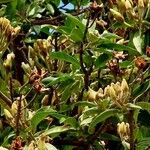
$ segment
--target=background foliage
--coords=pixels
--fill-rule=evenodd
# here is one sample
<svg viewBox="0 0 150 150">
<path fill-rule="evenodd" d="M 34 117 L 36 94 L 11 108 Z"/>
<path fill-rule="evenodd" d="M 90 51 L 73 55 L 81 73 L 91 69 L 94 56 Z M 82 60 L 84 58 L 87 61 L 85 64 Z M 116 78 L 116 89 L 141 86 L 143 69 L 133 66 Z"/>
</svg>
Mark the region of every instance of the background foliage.
<svg viewBox="0 0 150 150">
<path fill-rule="evenodd" d="M 150 116 L 149 112 L 150 108 L 150 65 L 150 4 L 149 0 L 64 0 L 0 0 L 0 42 L 1 46 L 0 51 L 0 119 L 0 141 L 1 149 L 22 150 L 42 150 L 46 149 L 51 150 L 99 150 L 103 149 L 116 150 L 126 149 L 137 150 L 149 149 L 150 133 Z"/>
</svg>

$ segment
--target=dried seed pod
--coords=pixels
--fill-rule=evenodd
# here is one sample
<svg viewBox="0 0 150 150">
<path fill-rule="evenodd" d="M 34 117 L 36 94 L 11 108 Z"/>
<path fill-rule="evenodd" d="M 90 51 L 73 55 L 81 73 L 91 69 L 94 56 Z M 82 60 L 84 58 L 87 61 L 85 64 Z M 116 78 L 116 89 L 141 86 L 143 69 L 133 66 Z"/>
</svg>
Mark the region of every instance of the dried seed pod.
<svg viewBox="0 0 150 150">
<path fill-rule="evenodd" d="M 135 60 L 135 66 L 140 70 L 145 69 L 146 68 L 148 64 L 146 60 L 142 57 L 138 56 L 140 57 L 136 57 Z"/>
</svg>

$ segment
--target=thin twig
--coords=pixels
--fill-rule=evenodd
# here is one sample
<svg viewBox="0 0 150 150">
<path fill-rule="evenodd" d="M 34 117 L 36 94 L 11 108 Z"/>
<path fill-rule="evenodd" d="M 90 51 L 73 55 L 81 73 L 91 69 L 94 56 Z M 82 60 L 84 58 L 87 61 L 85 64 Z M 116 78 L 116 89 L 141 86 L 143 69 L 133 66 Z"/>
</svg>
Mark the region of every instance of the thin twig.
<svg viewBox="0 0 150 150">
<path fill-rule="evenodd" d="M 13 102 L 14 101 L 13 98 L 13 88 L 12 81 L 12 77 L 10 77 L 9 82 L 10 80 L 9 85 L 10 89 L 10 93 L 11 101 Z"/>
<path fill-rule="evenodd" d="M 4 103 L 8 105 L 10 108 L 12 104 L 11 98 L 10 100 L 1 90 L 0 92 L 0 98 L 3 102 L 4 100 Z"/>
<path fill-rule="evenodd" d="M 50 18 L 45 18 L 41 19 L 31 20 L 31 24 L 34 25 L 40 25 L 47 24 L 54 25 L 58 25 L 62 24 L 62 22 L 65 18 L 66 17 L 62 14 L 56 17 Z M 86 9 L 83 9 L 78 12 L 73 12 L 72 14 L 73 16 L 77 16 L 84 13 L 90 9 L 88 8 L 84 8 Z"/>
<path fill-rule="evenodd" d="M 22 96 L 21 94 L 17 104 L 17 109 L 16 122 L 16 136 L 19 136 L 20 133 L 19 128 L 19 122 L 21 114 L 21 106 Z"/>
<path fill-rule="evenodd" d="M 80 56 L 80 65 L 82 70 L 85 75 L 84 76 L 84 81 L 85 89 L 88 90 L 89 80 L 89 72 L 84 65 L 83 58 L 84 43 L 86 42 L 86 36 L 88 31 L 88 27 L 90 22 L 90 16 L 89 14 L 87 21 L 84 33 L 83 38 L 83 40 L 80 45 L 80 52 L 79 50 Z"/>
</svg>

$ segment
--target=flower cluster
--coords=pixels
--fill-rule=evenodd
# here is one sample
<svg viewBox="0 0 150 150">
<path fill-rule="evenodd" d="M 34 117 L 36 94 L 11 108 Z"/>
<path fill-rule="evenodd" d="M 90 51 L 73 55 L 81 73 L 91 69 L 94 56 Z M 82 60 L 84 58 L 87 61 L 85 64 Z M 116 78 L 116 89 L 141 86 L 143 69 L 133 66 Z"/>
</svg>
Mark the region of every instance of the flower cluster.
<svg viewBox="0 0 150 150">
<path fill-rule="evenodd" d="M 1 17 L 0 20 L 0 44 L 1 46 L 0 51 L 2 51 L 6 50 L 9 44 L 15 37 L 19 32 L 20 31 L 20 27 L 15 27 L 17 28 L 12 27 L 9 20 L 3 17 Z"/>
<path fill-rule="evenodd" d="M 126 105 L 128 102 L 130 95 L 130 90 L 128 85 L 125 79 L 124 78 L 120 84 L 120 82 L 114 83 L 116 84 L 112 83 L 110 84 L 112 85 L 108 85 L 104 90 L 100 88 L 97 92 L 89 88 L 89 90 L 87 94 L 87 96 L 88 100 L 93 101 L 95 101 L 99 99 L 108 98 L 108 97 L 120 108 L 122 108 L 122 106 Z"/>
</svg>

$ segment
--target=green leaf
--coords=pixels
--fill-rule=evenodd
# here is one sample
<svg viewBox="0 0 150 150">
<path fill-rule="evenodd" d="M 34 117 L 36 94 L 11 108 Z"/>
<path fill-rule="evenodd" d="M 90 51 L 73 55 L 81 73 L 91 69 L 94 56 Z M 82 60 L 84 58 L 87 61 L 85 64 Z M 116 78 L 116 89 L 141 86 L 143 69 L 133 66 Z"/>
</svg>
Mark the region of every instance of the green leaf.
<svg viewBox="0 0 150 150">
<path fill-rule="evenodd" d="M 136 32 L 134 35 L 133 39 L 133 43 L 137 51 L 140 53 L 142 52 L 142 40 L 141 36 L 139 32 Z"/>
<path fill-rule="evenodd" d="M 14 0 L 9 3 L 8 4 L 6 10 L 6 14 L 10 20 L 11 19 L 14 18 L 15 14 L 16 14 L 17 0 Z"/>
<path fill-rule="evenodd" d="M 14 0 L 0 0 L 0 4 L 3 3 L 7 3 L 12 1 Z"/>
<path fill-rule="evenodd" d="M 115 115 L 120 112 L 119 111 L 118 109 L 109 109 L 107 110 L 106 110 L 95 117 L 92 121 L 90 125 L 88 131 L 90 132 L 88 133 L 93 133 L 95 126 L 99 123 L 104 121 L 110 117 Z"/>
<path fill-rule="evenodd" d="M 137 109 L 143 109 L 139 106 L 131 103 L 128 103 L 126 106 L 130 108 Z"/>
<path fill-rule="evenodd" d="M 68 117 L 63 123 L 66 125 L 68 125 L 76 129 L 77 128 L 79 127 L 78 121 L 74 118 L 72 117 Z"/>
<path fill-rule="evenodd" d="M 76 82 L 67 86 L 64 91 L 61 98 L 62 101 L 67 101 L 68 99 L 72 94 L 73 93 L 77 92 L 80 88 L 79 87 L 80 82 L 78 81 L 76 81 Z"/>
<path fill-rule="evenodd" d="M 97 105 L 95 103 L 86 101 L 78 101 L 80 102 L 75 102 L 77 103 L 73 104 L 73 108 L 75 106 L 82 106 L 82 107 L 86 106 L 91 107 L 95 107 Z"/>
<path fill-rule="evenodd" d="M 45 131 L 43 134 L 46 135 L 56 134 L 57 132 L 57 134 L 60 133 L 70 130 L 73 130 L 74 128 L 67 126 L 58 126 L 54 127 L 50 129 Z"/>
<path fill-rule="evenodd" d="M 32 129 L 34 129 L 35 130 L 38 124 L 49 115 L 55 112 L 57 112 L 51 108 L 48 106 L 49 107 L 44 107 L 38 110 L 31 119 L 31 123 Z"/>
<path fill-rule="evenodd" d="M 109 49 L 111 50 L 122 51 L 128 51 L 130 54 L 135 55 L 135 54 L 139 54 L 135 49 L 129 46 L 127 46 L 119 44 L 114 43 L 104 42 L 103 44 L 103 42 L 97 47 Z"/>
<path fill-rule="evenodd" d="M 101 139 L 104 140 L 116 141 L 120 141 L 120 138 L 114 135 L 108 133 L 104 133 L 102 134 L 101 135 Z"/>
<path fill-rule="evenodd" d="M 60 0 L 50 0 L 50 2 L 54 3 L 57 7 L 60 5 Z"/>
<path fill-rule="evenodd" d="M 107 32 L 109 31 L 104 31 L 102 35 L 100 35 L 104 38 L 111 39 L 120 39 L 121 37 L 113 33 Z"/>
<path fill-rule="evenodd" d="M 50 86 L 60 83 L 67 82 L 67 84 L 73 83 L 74 81 L 74 80 L 71 76 L 67 74 L 63 74 L 63 75 L 58 76 L 60 77 L 50 77 L 52 76 L 44 78 L 42 81 L 42 83 L 48 86 Z"/>
<path fill-rule="evenodd" d="M 68 17 L 70 21 L 76 26 L 82 30 L 80 31 L 84 31 L 85 29 L 85 25 L 78 19 L 76 18 L 78 17 L 73 16 L 70 14 L 65 13 L 65 14 L 67 17 L 67 19 Z"/>
<path fill-rule="evenodd" d="M 92 122 L 93 118 L 94 117 L 89 117 L 81 121 L 80 125 L 82 126 L 86 126 Z"/>
<path fill-rule="evenodd" d="M 63 26 L 58 27 L 56 30 L 57 30 L 61 33 L 65 34 L 71 38 L 74 42 L 81 42 L 83 38 L 84 35 L 85 25 L 76 17 L 66 13 L 63 14 L 66 15 L 65 25 Z"/>
<path fill-rule="evenodd" d="M 80 67 L 80 64 L 76 58 L 64 52 L 53 52 L 49 55 L 54 59 L 56 59 L 65 61 L 70 63 L 74 65 L 78 68 Z"/>
<path fill-rule="evenodd" d="M 150 147 L 150 143 L 149 140 L 150 142 L 150 137 L 146 137 L 144 138 L 140 141 L 137 143 L 137 147 L 138 149 L 142 147 L 143 149 L 141 150 L 148 148 L 149 145 Z"/>
<path fill-rule="evenodd" d="M 49 11 L 51 15 L 52 14 L 53 15 L 55 11 L 52 5 L 51 4 L 47 4 L 46 7 Z"/>
<path fill-rule="evenodd" d="M 135 97 L 135 99 L 133 100 L 135 100 L 141 96 L 147 91 L 149 90 L 150 86 L 150 81 L 145 81 L 145 82 L 138 86 L 133 92 L 133 97 Z"/>
<path fill-rule="evenodd" d="M 107 62 L 110 58 L 110 55 L 105 53 L 102 54 L 96 59 L 95 64 L 96 68 L 100 68 L 105 66 Z"/>
<path fill-rule="evenodd" d="M 99 111 L 98 107 L 93 107 L 91 108 L 90 108 L 84 111 L 83 114 L 84 117 L 93 116 L 96 114 L 100 113 L 100 109 Z"/>
<path fill-rule="evenodd" d="M 138 102 L 135 104 L 141 107 L 141 108 L 146 110 L 150 110 L 150 103 L 148 102 Z"/>
</svg>

